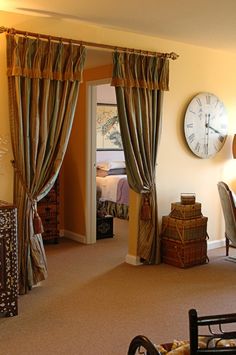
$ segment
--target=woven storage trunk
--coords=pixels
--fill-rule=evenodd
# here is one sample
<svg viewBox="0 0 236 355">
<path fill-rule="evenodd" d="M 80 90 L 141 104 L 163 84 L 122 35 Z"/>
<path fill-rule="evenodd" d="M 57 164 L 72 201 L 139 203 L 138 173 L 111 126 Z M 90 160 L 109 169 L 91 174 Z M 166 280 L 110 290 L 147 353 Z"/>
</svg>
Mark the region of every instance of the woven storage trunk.
<svg viewBox="0 0 236 355">
<path fill-rule="evenodd" d="M 181 196 L 181 203 L 185 205 L 187 205 L 194 204 L 195 202 L 195 194 L 189 193 L 182 193 Z"/>
<path fill-rule="evenodd" d="M 161 234 L 162 238 L 181 241 L 182 243 L 202 239 L 206 239 L 207 235 L 207 223 L 208 217 L 203 217 L 186 220 L 179 219 L 168 216 L 162 216 L 162 229 Z"/>
<path fill-rule="evenodd" d="M 183 243 L 179 241 L 175 241 L 163 238 L 161 241 L 161 249 L 162 261 L 167 264 L 168 264 L 182 268 L 186 268 L 197 265 L 204 264 L 208 262 L 207 251 L 207 243 L 206 239 L 204 240 L 199 240 Z"/>
<path fill-rule="evenodd" d="M 197 203 L 189 205 L 184 205 L 179 202 L 174 202 L 176 203 L 171 203 L 171 209 L 170 216 L 175 218 L 182 219 L 188 219 L 197 218 L 202 216 L 201 209 L 201 203 Z"/>
</svg>

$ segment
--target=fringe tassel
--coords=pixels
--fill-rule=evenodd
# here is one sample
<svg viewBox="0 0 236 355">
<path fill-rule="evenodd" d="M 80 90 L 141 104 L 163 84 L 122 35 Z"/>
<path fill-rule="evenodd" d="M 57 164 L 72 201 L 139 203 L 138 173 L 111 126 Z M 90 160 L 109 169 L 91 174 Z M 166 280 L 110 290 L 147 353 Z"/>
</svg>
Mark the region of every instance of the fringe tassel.
<svg viewBox="0 0 236 355">
<path fill-rule="evenodd" d="M 151 220 L 151 211 L 150 200 L 150 196 L 146 194 L 143 197 L 142 201 L 141 212 L 141 217 L 140 215 L 141 220 Z"/>
<path fill-rule="evenodd" d="M 37 234 L 41 234 L 45 231 L 44 230 L 43 226 L 42 221 L 37 211 L 34 211 L 33 223 L 34 233 Z"/>
</svg>

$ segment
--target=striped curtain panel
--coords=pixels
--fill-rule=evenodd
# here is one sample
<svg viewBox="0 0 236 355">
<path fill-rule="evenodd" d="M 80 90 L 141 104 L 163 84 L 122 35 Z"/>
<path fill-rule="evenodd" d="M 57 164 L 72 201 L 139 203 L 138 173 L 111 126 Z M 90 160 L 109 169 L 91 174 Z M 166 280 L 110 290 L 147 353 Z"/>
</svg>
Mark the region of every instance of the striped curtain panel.
<svg viewBox="0 0 236 355">
<path fill-rule="evenodd" d="M 7 37 L 7 69 L 9 93 L 11 136 L 14 160 L 13 164 L 15 171 L 14 199 L 18 212 L 18 237 L 19 293 L 24 294 L 35 285 L 47 277 L 47 263 L 41 235 L 42 230 L 37 213 L 37 202 L 48 193 L 57 178 L 67 146 L 72 126 L 86 54 L 84 47 L 47 40 L 35 39 L 19 36 L 9 33 Z"/>
<path fill-rule="evenodd" d="M 141 200 L 139 224 L 138 247 L 138 255 L 144 263 L 153 264 L 158 264 L 160 261 L 160 240 L 158 228 L 157 202 L 156 193 L 156 178 L 155 174 L 156 170 L 157 150 L 161 132 L 162 103 L 163 97 L 163 91 L 168 90 L 169 74 L 169 61 L 167 58 L 158 56 L 151 56 L 139 54 L 115 51 L 113 55 L 113 74 L 111 86 L 115 86 L 120 126 L 125 158 L 126 162 L 127 175 L 130 188 L 141 195 Z"/>
</svg>

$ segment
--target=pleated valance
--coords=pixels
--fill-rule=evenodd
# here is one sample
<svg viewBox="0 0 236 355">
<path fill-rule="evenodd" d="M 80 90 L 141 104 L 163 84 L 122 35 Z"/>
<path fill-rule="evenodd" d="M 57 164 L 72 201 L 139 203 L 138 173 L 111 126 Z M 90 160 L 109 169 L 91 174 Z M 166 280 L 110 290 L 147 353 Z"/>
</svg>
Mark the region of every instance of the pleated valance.
<svg viewBox="0 0 236 355">
<path fill-rule="evenodd" d="M 43 78 L 63 81 L 67 80 L 72 81 L 82 81 L 82 69 L 84 65 L 86 50 L 84 46 L 80 45 L 80 46 L 70 43 L 66 44 L 61 42 L 55 42 L 49 39 L 45 40 L 38 38 L 33 39 L 26 36 L 24 37 L 9 33 L 7 33 L 7 44 L 9 49 L 8 53 L 12 53 L 7 58 L 7 76 L 21 76 L 31 78 Z"/>
<path fill-rule="evenodd" d="M 115 51 L 113 55 L 113 75 L 111 85 L 114 86 L 127 87 L 145 88 L 153 90 L 169 91 L 169 59 L 164 56 L 153 56 L 141 54 L 125 52 L 121 52 Z"/>
</svg>

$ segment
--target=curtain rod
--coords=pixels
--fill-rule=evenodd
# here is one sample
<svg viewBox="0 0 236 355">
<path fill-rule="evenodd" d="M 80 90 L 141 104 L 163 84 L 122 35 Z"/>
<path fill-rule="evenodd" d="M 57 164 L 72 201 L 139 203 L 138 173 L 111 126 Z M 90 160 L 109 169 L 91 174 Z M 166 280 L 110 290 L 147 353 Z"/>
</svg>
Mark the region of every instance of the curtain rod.
<svg viewBox="0 0 236 355">
<path fill-rule="evenodd" d="M 173 52 L 169 53 L 161 53 L 152 51 L 144 50 L 129 48 L 98 43 L 84 41 L 82 40 L 77 40 L 60 37 L 42 34 L 25 31 L 19 30 L 12 28 L 7 28 L 1 25 L 0 30 L 0 34 L 5 32 L 13 34 L 20 34 L 18 35 L 33 37 L 47 39 L 52 39 L 52 40 L 65 42 L 77 44 L 91 47 L 100 48 L 111 50 L 117 50 L 126 51 L 132 53 L 141 53 L 149 55 L 156 55 L 162 57 L 171 58 L 169 59 L 176 60 L 179 56 L 179 55 Z"/>
</svg>

